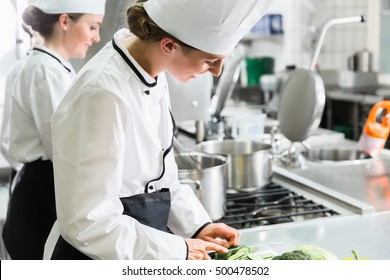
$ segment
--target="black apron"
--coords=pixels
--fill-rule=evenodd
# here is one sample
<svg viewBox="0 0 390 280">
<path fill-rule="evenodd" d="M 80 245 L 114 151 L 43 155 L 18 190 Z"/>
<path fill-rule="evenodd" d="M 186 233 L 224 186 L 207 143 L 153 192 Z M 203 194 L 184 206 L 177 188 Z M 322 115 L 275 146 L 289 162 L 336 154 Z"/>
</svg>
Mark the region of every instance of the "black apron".
<svg viewBox="0 0 390 280">
<path fill-rule="evenodd" d="M 2 234 L 5 246 L 11 258 L 17 260 L 25 260 L 42 259 L 45 242 L 56 219 L 56 214 L 54 190 L 54 185 L 53 166 L 50 160 L 37 160 L 33 162 L 24 164 L 20 172 L 20 176 L 15 178 L 17 181 L 10 197 L 8 206 L 7 215 Z"/>
<path fill-rule="evenodd" d="M 148 193 L 149 188 L 152 183 L 161 179 L 165 172 L 165 158 L 172 149 L 176 126 L 172 114 L 171 115 L 173 126 L 173 134 L 171 143 L 168 149 L 164 151 L 162 160 L 163 166 L 161 174 L 158 178 L 151 180 L 145 184 L 144 193 L 135 195 L 128 197 L 120 198 L 124 208 L 123 214 L 130 216 L 137 220 L 138 222 L 156 229 L 171 233 L 167 225 L 169 215 L 171 199 L 169 190 L 168 188 L 164 188 L 155 192 Z M 54 260 L 90 260 L 92 259 L 75 248 L 70 244 L 61 236 L 60 236 L 54 249 L 51 259 Z"/>
</svg>

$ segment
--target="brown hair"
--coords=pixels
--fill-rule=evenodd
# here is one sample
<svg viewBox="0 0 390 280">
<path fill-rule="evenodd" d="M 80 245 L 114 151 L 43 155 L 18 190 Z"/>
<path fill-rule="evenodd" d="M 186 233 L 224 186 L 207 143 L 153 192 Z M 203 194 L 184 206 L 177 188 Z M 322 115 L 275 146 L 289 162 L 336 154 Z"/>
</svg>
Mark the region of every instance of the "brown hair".
<svg viewBox="0 0 390 280">
<path fill-rule="evenodd" d="M 54 25 L 58 21 L 61 14 L 46 14 L 41 10 L 34 6 L 29 5 L 24 11 L 22 15 L 22 18 L 25 24 L 31 26 L 32 30 L 38 32 L 41 36 L 45 38 L 49 38 L 52 34 Z M 84 14 L 75 13 L 71 13 L 73 14 L 68 14 L 69 18 L 74 21 L 76 21 Z"/>
<path fill-rule="evenodd" d="M 143 40 L 150 42 L 158 42 L 164 37 L 170 38 L 179 44 L 183 46 L 192 49 L 196 49 L 191 46 L 186 44 L 165 31 L 158 26 L 149 16 L 144 9 L 142 1 L 135 1 L 135 3 L 129 6 L 127 10 L 127 21 L 129 29 L 134 35 Z"/>
</svg>

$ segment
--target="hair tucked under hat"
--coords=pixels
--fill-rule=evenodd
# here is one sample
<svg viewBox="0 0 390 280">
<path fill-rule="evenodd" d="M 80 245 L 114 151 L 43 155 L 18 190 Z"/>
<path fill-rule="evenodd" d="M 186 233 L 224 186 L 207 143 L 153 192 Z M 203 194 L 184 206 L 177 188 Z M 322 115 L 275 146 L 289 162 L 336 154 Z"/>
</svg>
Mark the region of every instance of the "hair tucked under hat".
<svg viewBox="0 0 390 280">
<path fill-rule="evenodd" d="M 127 12 L 127 20 L 129 29 L 134 35 L 143 40 L 151 42 L 156 42 L 160 40 L 164 37 L 170 38 L 176 41 L 176 42 L 189 48 L 194 48 L 186 44 L 165 31 L 158 26 L 149 16 L 146 12 L 143 6 L 143 2 L 147 1 L 138 0 L 128 7 Z"/>
</svg>

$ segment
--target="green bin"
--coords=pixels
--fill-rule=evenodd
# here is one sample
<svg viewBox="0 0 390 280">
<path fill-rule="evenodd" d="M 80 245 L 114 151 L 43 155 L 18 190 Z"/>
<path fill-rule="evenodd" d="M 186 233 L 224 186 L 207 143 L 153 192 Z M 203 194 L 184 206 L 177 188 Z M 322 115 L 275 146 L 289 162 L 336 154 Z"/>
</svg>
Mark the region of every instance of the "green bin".
<svg viewBox="0 0 390 280">
<path fill-rule="evenodd" d="M 262 75 L 267 74 L 273 74 L 274 70 L 274 59 L 271 57 L 248 57 L 246 59 L 247 81 L 248 86 L 259 86 L 260 84 L 259 80 Z"/>
</svg>

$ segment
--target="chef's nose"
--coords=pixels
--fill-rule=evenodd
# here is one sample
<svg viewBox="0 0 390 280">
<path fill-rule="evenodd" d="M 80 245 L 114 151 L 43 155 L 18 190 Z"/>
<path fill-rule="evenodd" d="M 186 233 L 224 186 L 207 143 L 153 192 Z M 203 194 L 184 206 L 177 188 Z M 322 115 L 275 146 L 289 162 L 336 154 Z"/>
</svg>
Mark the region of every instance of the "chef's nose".
<svg viewBox="0 0 390 280">
<path fill-rule="evenodd" d="M 221 74 L 223 63 L 223 59 L 218 59 L 220 60 L 215 61 L 212 66 L 209 67 L 208 71 L 215 76 L 219 76 Z"/>
<path fill-rule="evenodd" d="M 93 37 L 93 42 L 97 43 L 100 42 L 100 34 L 98 33 L 94 36 Z"/>
</svg>

